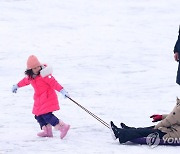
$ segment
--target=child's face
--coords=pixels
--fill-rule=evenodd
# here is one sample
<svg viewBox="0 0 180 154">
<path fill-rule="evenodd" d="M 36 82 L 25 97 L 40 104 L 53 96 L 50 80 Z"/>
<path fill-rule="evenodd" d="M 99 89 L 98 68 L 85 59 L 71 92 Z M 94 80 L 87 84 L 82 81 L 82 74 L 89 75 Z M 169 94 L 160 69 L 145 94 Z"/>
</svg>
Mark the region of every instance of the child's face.
<svg viewBox="0 0 180 154">
<path fill-rule="evenodd" d="M 37 75 L 39 72 L 41 68 L 42 67 L 38 66 L 34 68 L 32 68 L 33 73 Z"/>
</svg>

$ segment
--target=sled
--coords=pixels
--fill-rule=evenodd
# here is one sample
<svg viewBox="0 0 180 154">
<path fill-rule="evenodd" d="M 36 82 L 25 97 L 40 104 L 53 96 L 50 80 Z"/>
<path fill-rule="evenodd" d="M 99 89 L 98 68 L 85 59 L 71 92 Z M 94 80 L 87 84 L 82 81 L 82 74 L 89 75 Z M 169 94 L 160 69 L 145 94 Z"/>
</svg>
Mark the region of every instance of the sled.
<svg viewBox="0 0 180 154">
<path fill-rule="evenodd" d="M 139 138 L 132 140 L 131 141 L 131 142 L 136 144 L 147 145 L 151 146 L 155 145 L 153 146 L 157 145 L 155 146 L 161 145 L 165 145 L 176 146 L 180 146 L 180 139 L 178 138 L 176 139 L 170 138 L 166 140 L 161 139 L 157 140 L 153 140 L 152 138 L 144 137 L 140 138 Z"/>
</svg>

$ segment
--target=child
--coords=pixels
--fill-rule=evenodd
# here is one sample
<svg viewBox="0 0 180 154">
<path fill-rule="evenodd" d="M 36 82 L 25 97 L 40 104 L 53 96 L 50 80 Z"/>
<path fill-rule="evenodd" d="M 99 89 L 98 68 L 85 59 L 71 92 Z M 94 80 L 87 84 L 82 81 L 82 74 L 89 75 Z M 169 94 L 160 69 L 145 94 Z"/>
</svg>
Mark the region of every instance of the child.
<svg viewBox="0 0 180 154">
<path fill-rule="evenodd" d="M 28 85 L 31 84 L 34 89 L 35 93 L 34 94 L 34 104 L 32 112 L 35 116 L 35 118 L 40 125 L 42 132 L 38 133 L 37 135 L 41 137 L 53 137 L 52 128 L 52 126 L 54 126 L 56 130 L 60 130 L 60 138 L 63 139 L 66 135 L 70 127 L 70 125 L 66 124 L 61 120 L 58 119 L 52 112 L 60 109 L 57 95 L 55 91 L 56 90 L 61 93 L 64 97 L 69 96 L 67 92 L 64 89 L 55 79 L 51 74 L 52 74 L 52 68 L 48 66 L 44 65 L 42 65 L 39 61 L 36 56 L 32 55 L 28 57 L 27 64 L 27 70 L 25 71 L 26 77 L 25 77 L 17 84 L 12 86 L 12 92 L 15 93 L 17 92 L 17 89 Z"/>
</svg>

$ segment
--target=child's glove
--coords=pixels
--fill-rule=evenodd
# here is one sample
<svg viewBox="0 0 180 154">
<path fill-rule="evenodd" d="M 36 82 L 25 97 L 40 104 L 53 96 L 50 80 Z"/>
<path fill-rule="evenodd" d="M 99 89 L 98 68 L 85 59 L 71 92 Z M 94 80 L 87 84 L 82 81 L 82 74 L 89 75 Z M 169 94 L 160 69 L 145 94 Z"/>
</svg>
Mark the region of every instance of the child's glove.
<svg viewBox="0 0 180 154">
<path fill-rule="evenodd" d="M 63 89 L 59 92 L 65 97 L 63 98 L 70 97 L 68 93 L 68 92 L 65 91 L 65 89 Z"/>
<path fill-rule="evenodd" d="M 15 85 L 13 85 L 12 90 L 13 93 L 16 93 L 18 88 L 19 88 L 17 84 Z"/>
<path fill-rule="evenodd" d="M 152 122 L 155 122 L 163 120 L 162 119 L 162 115 L 155 114 L 149 117 L 154 119 L 153 120 Z"/>
</svg>

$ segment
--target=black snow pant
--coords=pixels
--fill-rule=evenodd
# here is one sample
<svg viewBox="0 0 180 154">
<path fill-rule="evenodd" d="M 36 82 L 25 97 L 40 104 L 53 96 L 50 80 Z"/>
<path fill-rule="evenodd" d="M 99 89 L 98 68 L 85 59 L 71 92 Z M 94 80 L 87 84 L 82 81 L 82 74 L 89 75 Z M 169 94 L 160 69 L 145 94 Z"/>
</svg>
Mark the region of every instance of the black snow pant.
<svg viewBox="0 0 180 154">
<path fill-rule="evenodd" d="M 131 140 L 143 137 L 146 137 L 152 133 L 157 133 L 159 134 L 159 138 L 162 139 L 162 138 L 166 133 L 163 132 L 157 129 L 153 129 L 152 127 L 147 127 L 143 128 L 134 128 L 126 129 L 118 128 L 118 132 L 117 137 L 119 138 L 119 142 L 122 143 L 124 143 L 128 141 L 132 141 Z"/>
</svg>

